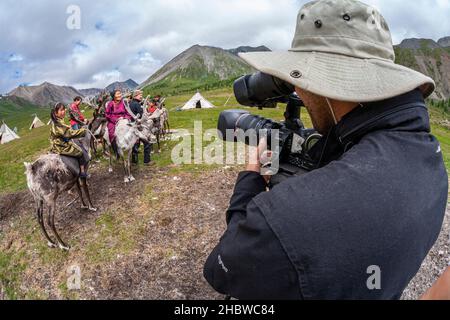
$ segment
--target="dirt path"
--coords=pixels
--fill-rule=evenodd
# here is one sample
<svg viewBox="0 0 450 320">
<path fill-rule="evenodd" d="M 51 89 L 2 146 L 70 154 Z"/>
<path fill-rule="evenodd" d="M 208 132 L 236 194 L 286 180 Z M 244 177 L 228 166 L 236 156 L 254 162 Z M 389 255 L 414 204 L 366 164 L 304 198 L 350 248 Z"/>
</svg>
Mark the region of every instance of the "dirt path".
<svg viewBox="0 0 450 320">
<path fill-rule="evenodd" d="M 0 294 L 21 298 L 40 298 L 61 299 L 68 298 L 91 299 L 199 299 L 223 298 L 213 291 L 203 279 L 202 270 L 204 261 L 225 228 L 224 215 L 237 173 L 232 170 L 216 170 L 200 174 L 186 173 L 175 175 L 153 168 L 142 168 L 136 174 L 137 182 L 130 185 L 123 185 L 121 172 L 110 175 L 101 170 L 94 170 L 90 185 L 95 204 L 101 209 L 96 213 L 80 211 L 78 202 L 57 217 L 57 227 L 61 235 L 72 247 L 70 253 L 47 249 L 35 219 L 32 199 L 28 192 L 15 193 L 0 198 L 0 264 L 2 256 L 10 266 L 0 276 L 7 283 Z M 69 275 L 67 269 L 79 266 L 82 278 L 82 290 L 69 291 L 66 284 Z M 59 204 L 60 209 L 74 199 L 75 195 L 62 195 Z"/>
<path fill-rule="evenodd" d="M 93 177 L 90 183 L 95 203 L 101 209 L 95 214 L 80 210 L 77 203 L 58 216 L 58 228 L 63 238 L 73 247 L 69 253 L 48 249 L 35 220 L 32 198 L 27 191 L 0 197 L 0 285 L 0 298 L 63 299 L 223 299 L 204 280 L 202 274 L 204 261 L 223 232 L 225 226 L 224 215 L 235 181 L 237 169 L 219 169 L 198 173 L 184 173 L 176 174 L 156 168 L 141 168 L 136 171 L 137 182 L 130 185 L 123 185 L 121 171 L 109 175 L 104 168 L 94 168 Z M 446 257 L 450 255 L 448 244 L 448 236 L 450 229 L 448 213 L 445 228 L 438 242 L 419 273 L 405 293 L 405 299 L 416 299 L 437 277 L 445 267 Z M 81 290 L 69 290 L 66 284 L 72 268 L 81 270 Z M 59 207 L 73 200 L 74 195 L 62 195 Z"/>
</svg>

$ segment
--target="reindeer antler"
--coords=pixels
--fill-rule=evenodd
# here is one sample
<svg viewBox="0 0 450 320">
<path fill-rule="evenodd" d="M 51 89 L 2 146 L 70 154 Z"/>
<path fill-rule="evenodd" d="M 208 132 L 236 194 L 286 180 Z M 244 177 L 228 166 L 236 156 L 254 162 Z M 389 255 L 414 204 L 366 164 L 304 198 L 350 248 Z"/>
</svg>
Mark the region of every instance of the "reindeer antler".
<svg viewBox="0 0 450 320">
<path fill-rule="evenodd" d="M 139 117 L 134 114 L 131 110 L 129 106 L 128 101 L 126 101 L 125 99 L 123 100 L 126 111 L 128 112 L 135 121 L 139 119 Z"/>
</svg>

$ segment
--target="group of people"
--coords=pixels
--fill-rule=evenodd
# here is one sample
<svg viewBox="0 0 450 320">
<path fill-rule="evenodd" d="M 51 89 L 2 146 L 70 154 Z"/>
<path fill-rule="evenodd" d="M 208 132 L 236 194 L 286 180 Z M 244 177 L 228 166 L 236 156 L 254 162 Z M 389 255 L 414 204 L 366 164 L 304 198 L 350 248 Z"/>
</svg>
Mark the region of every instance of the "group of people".
<svg viewBox="0 0 450 320">
<path fill-rule="evenodd" d="M 64 121 L 66 114 L 66 106 L 62 103 L 57 103 L 51 111 L 52 124 L 50 134 L 51 148 L 51 152 L 57 154 L 78 158 L 80 165 L 80 179 L 87 179 L 86 165 L 90 159 L 87 151 L 81 146 L 74 142 L 73 140 L 86 136 L 88 121 L 81 111 L 80 106 L 83 100 L 80 96 L 76 96 L 69 108 L 70 127 Z M 157 96 L 151 99 L 146 107 L 143 104 L 143 93 L 140 89 L 133 92 L 129 104 L 129 108 L 125 107 L 127 102 L 120 90 L 115 90 L 110 93 L 110 100 L 106 100 L 108 96 L 100 95 L 97 101 L 98 106 L 94 113 L 95 117 L 102 117 L 107 124 L 109 139 L 114 152 L 118 154 L 115 131 L 117 122 L 121 119 L 127 119 L 134 122 L 134 118 L 129 111 L 135 116 L 142 117 L 144 112 L 145 107 L 150 114 L 156 111 L 161 101 L 161 96 Z M 153 165 L 151 158 L 152 145 L 146 141 L 138 141 L 133 149 L 132 162 L 137 165 L 140 146 L 142 143 L 144 147 L 144 165 Z"/>
</svg>

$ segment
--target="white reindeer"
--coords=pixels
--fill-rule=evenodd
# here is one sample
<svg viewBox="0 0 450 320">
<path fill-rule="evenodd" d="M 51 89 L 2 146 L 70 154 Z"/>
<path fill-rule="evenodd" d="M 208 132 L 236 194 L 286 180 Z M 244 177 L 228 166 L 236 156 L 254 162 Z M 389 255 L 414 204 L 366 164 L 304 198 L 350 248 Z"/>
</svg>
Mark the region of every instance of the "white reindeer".
<svg viewBox="0 0 450 320">
<path fill-rule="evenodd" d="M 153 132 L 153 119 L 149 116 L 145 110 L 141 120 L 131 112 L 127 103 L 124 103 L 128 112 L 133 118 L 136 121 L 132 122 L 127 119 L 121 119 L 117 122 L 115 131 L 117 147 L 119 156 L 123 161 L 123 166 L 125 174 L 124 181 L 126 183 L 136 181 L 131 172 L 131 159 L 133 146 L 140 140 L 142 140 L 151 143 L 155 143 L 156 138 Z M 112 163 L 112 158 L 115 154 L 111 149 L 109 160 L 109 173 L 113 172 Z M 111 143 L 109 140 L 109 134 L 107 129 L 104 136 L 105 140 L 112 150 Z"/>
</svg>

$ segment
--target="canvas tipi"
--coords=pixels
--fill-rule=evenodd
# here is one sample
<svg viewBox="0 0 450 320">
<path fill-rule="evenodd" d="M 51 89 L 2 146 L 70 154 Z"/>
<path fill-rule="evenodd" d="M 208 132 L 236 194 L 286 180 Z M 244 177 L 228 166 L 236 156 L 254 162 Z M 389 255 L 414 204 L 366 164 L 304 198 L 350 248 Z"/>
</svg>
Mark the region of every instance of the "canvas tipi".
<svg viewBox="0 0 450 320">
<path fill-rule="evenodd" d="M 0 144 L 5 144 L 12 141 L 16 139 L 17 139 L 21 138 L 13 131 L 12 131 L 4 122 L 0 128 Z"/>
<path fill-rule="evenodd" d="M 44 124 L 37 116 L 36 114 L 35 117 L 30 127 L 30 130 L 44 126 Z"/>
<path fill-rule="evenodd" d="M 203 109 L 214 108 L 215 106 L 213 105 L 207 100 L 198 92 L 180 109 L 182 110 L 199 109 Z"/>
</svg>

